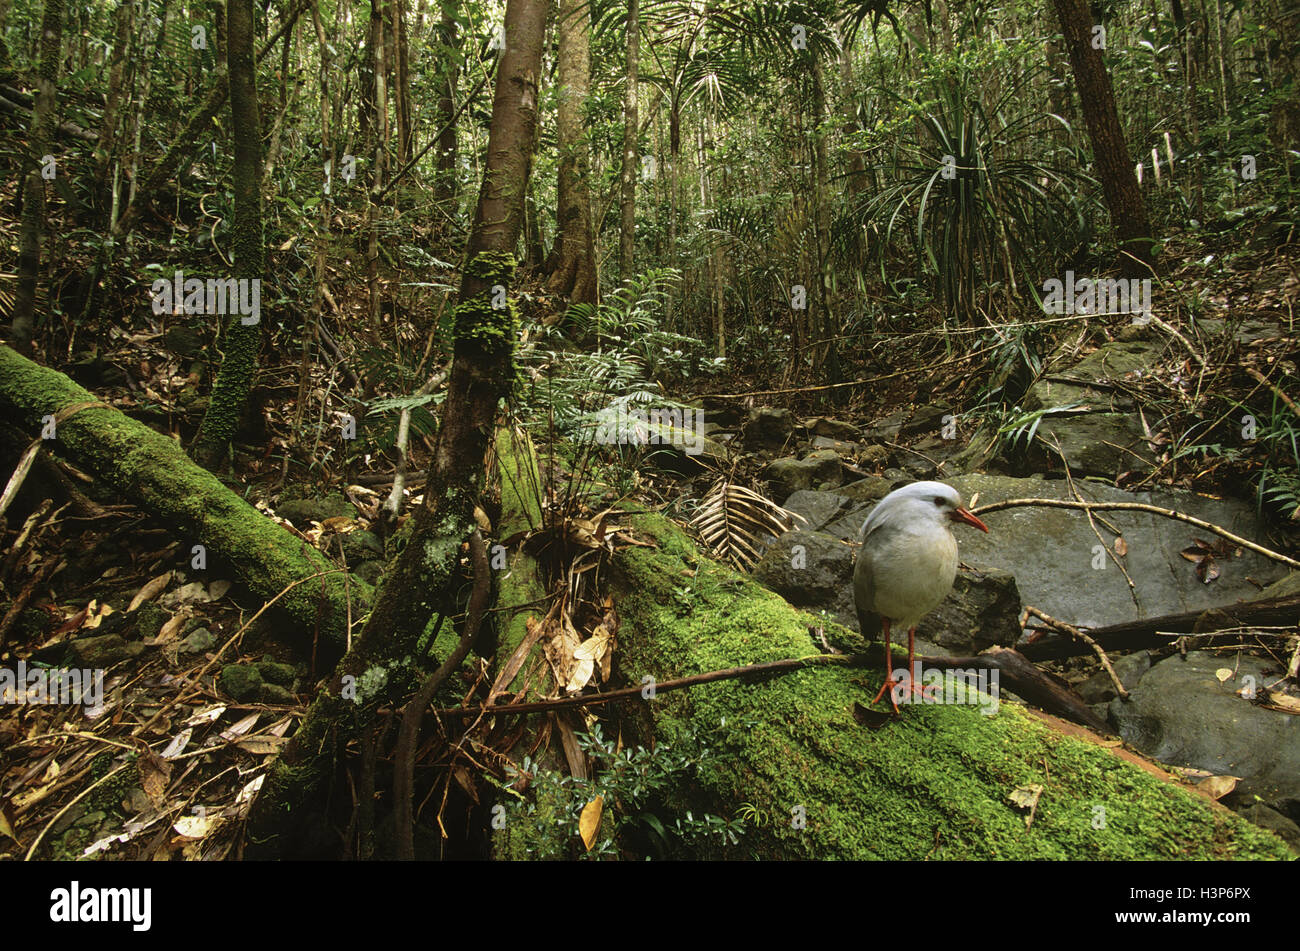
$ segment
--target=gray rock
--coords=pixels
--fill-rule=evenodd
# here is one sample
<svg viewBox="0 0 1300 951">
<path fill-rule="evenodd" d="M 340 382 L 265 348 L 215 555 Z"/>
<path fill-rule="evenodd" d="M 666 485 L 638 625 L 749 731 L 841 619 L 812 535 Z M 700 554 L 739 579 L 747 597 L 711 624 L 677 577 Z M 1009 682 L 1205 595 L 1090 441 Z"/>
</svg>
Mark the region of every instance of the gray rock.
<svg viewBox="0 0 1300 951">
<path fill-rule="evenodd" d="M 855 549 L 836 538 L 816 531 L 793 531 L 781 535 L 764 554 L 751 572 L 756 580 L 775 591 L 792 604 L 803 607 L 824 608 L 853 629 L 857 624 L 848 622 L 853 616 L 851 583 Z"/>
<path fill-rule="evenodd" d="M 1275 833 L 1289 845 L 1293 851 L 1300 853 L 1300 826 L 1282 813 L 1262 803 L 1255 803 L 1239 810 L 1239 814 L 1259 826 Z"/>
<path fill-rule="evenodd" d="M 944 425 L 944 417 L 954 414 L 951 406 L 946 404 L 933 404 L 918 407 L 899 429 L 899 435 L 904 436 L 923 434 L 928 435 L 939 435 Z"/>
<path fill-rule="evenodd" d="M 987 571 L 959 570 L 952 592 L 936 609 L 922 619 L 917 626 L 917 637 L 935 645 L 944 653 L 960 656 L 974 655 L 992 646 L 1012 646 L 1019 640 L 1021 633 L 1019 622 L 1021 603 L 1014 576 L 1009 572 L 995 569 Z M 906 632 L 897 632 L 905 637 Z"/>
<path fill-rule="evenodd" d="M 779 448 L 784 446 L 794 430 L 794 417 L 788 409 L 765 407 L 757 407 L 751 410 L 743 431 L 743 440 L 746 446 L 755 447 Z"/>
<path fill-rule="evenodd" d="M 338 493 L 332 493 L 320 498 L 294 499 L 280 502 L 276 507 L 277 514 L 301 527 L 313 521 L 321 522 L 328 518 L 340 516 L 356 517 L 357 513 L 355 507 Z"/>
<path fill-rule="evenodd" d="M 814 449 L 831 449 L 844 456 L 854 457 L 865 448 L 858 444 L 823 436 L 815 436 L 812 443 Z"/>
<path fill-rule="evenodd" d="M 807 522 L 798 526 L 802 531 L 817 532 L 824 530 L 827 525 L 839 518 L 847 511 L 856 507 L 853 501 L 842 494 L 805 489 L 796 491 L 787 498 L 783 504 L 784 508 L 804 517 Z"/>
<path fill-rule="evenodd" d="M 201 653 L 210 649 L 215 646 L 216 638 L 206 627 L 198 627 L 189 633 L 181 642 L 179 650 L 183 653 Z"/>
<path fill-rule="evenodd" d="M 1093 569 L 1098 542 L 1083 511 L 1026 506 L 995 512 L 984 518 L 990 530 L 988 534 L 957 526 L 961 560 L 975 569 L 1006 569 L 1014 573 L 1022 600 L 1076 626 L 1098 626 L 1160 615 L 1202 610 L 1259 596 L 1249 577 L 1266 584 L 1282 576 L 1284 568 L 1247 550 L 1239 557 L 1219 558 L 1220 578 L 1207 585 L 1197 578 L 1194 565 L 1179 554 L 1196 537 L 1206 537 L 1208 533 L 1182 522 L 1143 512 L 1110 511 L 1103 514 L 1122 531 L 1128 547 L 1125 564 L 1136 585 L 1141 611 L 1137 607 L 1122 574 L 1107 557 L 1103 569 Z M 1098 483 L 1076 480 L 1076 486 L 1084 499 L 1098 501 L 1142 501 L 1196 515 L 1248 538 L 1264 538 L 1263 530 L 1250 505 L 1233 501 L 1210 499 L 1183 492 L 1131 493 Z M 1021 496 L 1073 500 L 1065 481 L 971 474 L 947 480 L 969 500 L 978 491 L 980 505 Z M 1110 542 L 1110 533 L 1099 525 L 1103 538 Z"/>
<path fill-rule="evenodd" d="M 839 440 L 854 442 L 858 440 L 860 436 L 859 428 L 851 423 L 830 418 L 818 417 L 804 420 L 803 424 L 808 431 L 814 435 Z"/>
<path fill-rule="evenodd" d="M 1245 676 L 1253 676 L 1257 685 L 1264 686 L 1278 677 L 1276 663 L 1251 656 L 1194 651 L 1184 659 L 1175 655 L 1156 664 L 1140 679 L 1127 703 L 1116 698 L 1108 707 L 1110 718 L 1123 740 L 1163 763 L 1241 777 L 1233 796 L 1244 802 L 1260 800 L 1288 812 L 1290 803 L 1300 804 L 1300 718 L 1263 708 L 1237 695 Z M 1220 683 L 1215 671 L 1227 667 L 1236 671 L 1236 676 Z"/>
<path fill-rule="evenodd" d="M 790 457 L 775 460 L 766 467 L 762 476 L 770 483 L 772 496 L 777 497 L 787 496 L 800 489 L 809 489 L 829 483 L 836 487 L 841 481 L 841 461 L 839 455 L 832 450 L 817 450 L 801 460 Z"/>
<path fill-rule="evenodd" d="M 70 657 L 76 665 L 83 668 L 100 669 L 109 667 L 139 653 L 138 651 L 133 655 L 120 635 L 110 634 L 106 635 L 80 638 L 71 642 L 68 649 Z"/>
<path fill-rule="evenodd" d="M 1151 666 L 1150 654 L 1146 651 L 1140 651 L 1118 658 L 1112 658 L 1112 664 L 1116 674 L 1126 690 L 1131 693 L 1136 687 L 1138 682 Z M 1102 668 L 1077 687 L 1077 691 L 1088 704 L 1104 704 L 1114 699 L 1117 695 L 1113 682 L 1107 672 Z"/>
<path fill-rule="evenodd" d="M 868 476 L 841 487 L 838 491 L 840 495 L 845 496 L 859 503 L 877 502 L 894 489 L 892 483 L 883 477 L 875 476 Z"/>
</svg>

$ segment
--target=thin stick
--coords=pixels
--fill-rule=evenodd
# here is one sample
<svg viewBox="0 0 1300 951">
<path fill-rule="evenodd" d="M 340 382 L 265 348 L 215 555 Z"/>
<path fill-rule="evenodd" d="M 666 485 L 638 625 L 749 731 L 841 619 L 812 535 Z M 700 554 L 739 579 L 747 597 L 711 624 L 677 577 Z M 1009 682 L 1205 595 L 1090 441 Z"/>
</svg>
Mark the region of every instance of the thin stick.
<svg viewBox="0 0 1300 951">
<path fill-rule="evenodd" d="M 1118 677 L 1105 651 L 1097 642 L 1077 628 L 1065 622 L 1051 616 L 1032 606 L 1025 606 L 1020 619 L 1020 626 L 1024 628 L 1029 616 L 1037 617 L 1054 629 L 1068 634 L 1089 645 L 1097 655 L 1121 698 L 1128 700 L 1129 694 Z"/>
<path fill-rule="evenodd" d="M 988 504 L 972 510 L 973 514 L 980 515 L 1008 508 L 1031 506 L 1074 509 L 1088 511 L 1094 510 L 1143 511 L 1185 522 L 1214 533 L 1232 542 L 1266 557 L 1300 570 L 1300 562 L 1235 534 L 1222 527 L 1187 514 L 1147 503 L 1133 502 L 1075 502 L 1063 500 L 1036 498 L 1016 498 Z"/>
</svg>

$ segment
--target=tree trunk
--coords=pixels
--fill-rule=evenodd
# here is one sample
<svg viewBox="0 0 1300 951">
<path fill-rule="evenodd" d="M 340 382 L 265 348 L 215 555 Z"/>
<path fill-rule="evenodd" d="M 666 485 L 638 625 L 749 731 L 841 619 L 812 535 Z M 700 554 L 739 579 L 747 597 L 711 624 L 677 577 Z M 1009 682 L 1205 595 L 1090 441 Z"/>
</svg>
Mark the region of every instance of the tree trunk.
<svg viewBox="0 0 1300 951">
<path fill-rule="evenodd" d="M 456 58 L 445 54 L 443 64 L 445 76 L 441 84 L 442 91 L 438 101 L 438 115 L 442 130 L 438 147 L 438 173 L 435 194 L 439 202 L 450 202 L 455 200 L 457 193 L 457 133 L 455 123 L 455 97 L 458 69 Z M 448 51 L 455 46 L 457 28 L 454 5 L 448 0 L 443 0 L 441 22 L 439 27 L 442 40 Z"/>
<path fill-rule="evenodd" d="M 44 181 L 45 157 L 53 141 L 56 93 L 62 34 L 63 0 L 46 0 L 41 25 L 37 91 L 30 130 L 19 241 L 18 276 L 11 327 L 11 339 L 17 349 L 25 353 L 32 353 L 35 328 L 35 306 L 41 261 L 41 246 L 45 224 Z M 61 171 L 53 166 L 53 174 Z"/>
<path fill-rule="evenodd" d="M 624 132 L 622 147 L 620 248 L 619 258 L 620 280 L 626 281 L 633 277 L 635 237 L 635 180 L 637 169 L 638 124 L 637 120 L 639 52 L 639 0 L 628 0 L 626 47 L 627 51 L 625 75 Z"/>
<path fill-rule="evenodd" d="M 596 264 L 591 212 L 589 148 L 583 114 L 590 87 L 590 8 L 585 0 L 562 0 L 559 19 L 557 138 L 559 152 L 557 226 L 548 290 L 575 303 L 595 303 L 597 298 Z"/>
<path fill-rule="evenodd" d="M 462 545 L 476 527 L 474 512 L 484 482 L 484 460 L 499 403 L 512 384 L 516 314 L 507 296 L 514 267 L 513 251 L 520 235 L 537 111 L 541 55 L 548 0 L 508 0 L 505 21 L 506 44 L 501 56 L 483 183 L 469 240 L 455 319 L 454 359 L 421 507 L 414 511 L 410 539 L 389 567 L 362 635 L 340 664 L 330 684 L 315 700 L 303 724 L 271 771 L 249 817 L 247 856 L 269 857 L 318 854 L 338 845 L 318 838 L 327 826 L 325 789 L 334 777 L 336 757 L 352 736 L 371 742 L 380 706 L 401 703 L 424 677 L 419 642 L 432 617 L 456 617 L 463 580 L 460 567 Z"/>
<path fill-rule="evenodd" d="M 126 95 L 126 65 L 131 51 L 134 23 L 134 0 L 121 0 L 115 12 L 115 34 L 113 48 L 109 64 L 108 85 L 105 108 L 99 127 L 95 153 L 95 177 L 94 196 L 97 201 L 103 201 L 103 209 L 111 209 L 114 198 L 106 194 L 113 165 L 118 159 L 118 130 L 122 109 L 122 103 Z"/>
<path fill-rule="evenodd" d="M 254 0 L 228 0 L 227 17 L 231 132 L 234 150 L 232 247 L 235 277 L 241 281 L 261 281 L 264 267 L 264 246 L 261 213 L 261 129 L 257 98 L 254 51 Z M 225 317 L 223 358 L 194 447 L 195 459 L 211 469 L 228 451 L 247 401 L 256 369 L 262 334 L 260 314 L 243 316 L 233 306 Z"/>
<path fill-rule="evenodd" d="M 1120 258 L 1116 265 L 1129 277 L 1150 277 L 1154 262 L 1153 235 L 1135 173 L 1135 168 L 1119 121 L 1112 87 L 1100 50 L 1094 46 L 1092 17 L 1086 0 L 1053 0 L 1065 40 L 1065 45 L 1074 73 L 1081 106 L 1092 143 L 1098 175 L 1119 243 Z"/>
</svg>

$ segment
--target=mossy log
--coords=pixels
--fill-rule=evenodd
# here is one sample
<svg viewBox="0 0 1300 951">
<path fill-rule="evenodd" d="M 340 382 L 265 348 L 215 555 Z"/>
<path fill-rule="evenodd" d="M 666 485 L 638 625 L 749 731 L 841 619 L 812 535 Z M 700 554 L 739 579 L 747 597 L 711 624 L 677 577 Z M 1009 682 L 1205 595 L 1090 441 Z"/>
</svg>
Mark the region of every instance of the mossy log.
<svg viewBox="0 0 1300 951">
<path fill-rule="evenodd" d="M 225 486 L 216 476 L 194 463 L 174 440 L 98 402 L 95 396 L 61 373 L 38 365 L 0 344 L 0 412 L 33 438 L 41 435 L 47 420 L 76 405 L 84 406 L 54 424 L 55 445 L 124 498 L 172 528 L 186 549 L 193 544 L 204 544 L 210 557 L 218 557 L 232 565 L 239 581 L 258 596 L 270 600 L 296 582 L 335 568 L 314 548 L 282 529 Z M 338 657 L 346 644 L 348 589 L 339 571 L 297 585 L 277 603 L 309 638 L 319 632 L 322 655 Z M 369 587 L 353 578 L 349 585 L 354 617 L 363 614 L 370 595 Z"/>
<path fill-rule="evenodd" d="M 710 752 L 698 767 L 695 788 L 679 791 L 673 807 L 746 820 L 746 835 L 718 855 L 737 858 L 868 859 L 1290 859 L 1284 842 L 1195 792 L 1144 771 L 1105 748 L 1058 732 L 1017 704 L 1003 700 L 991 716 L 975 705 L 904 705 L 901 715 L 872 730 L 855 720 L 855 704 L 868 704 L 882 681 L 880 672 L 825 666 L 759 682 L 724 681 L 663 695 L 645 704 L 655 741 L 689 749 L 696 737 L 707 736 Z M 817 653 L 809 628 L 827 623 L 791 608 L 781 597 L 699 554 L 690 540 L 668 520 L 654 514 L 636 518 L 637 532 L 656 541 L 657 548 L 628 547 L 615 557 L 614 597 L 620 611 L 619 666 L 626 683 L 639 683 L 646 674 L 661 681 L 710 670 Z M 1034 786 L 1042 787 L 1032 811 L 1011 801 L 1013 793 L 1032 799 Z"/>
</svg>

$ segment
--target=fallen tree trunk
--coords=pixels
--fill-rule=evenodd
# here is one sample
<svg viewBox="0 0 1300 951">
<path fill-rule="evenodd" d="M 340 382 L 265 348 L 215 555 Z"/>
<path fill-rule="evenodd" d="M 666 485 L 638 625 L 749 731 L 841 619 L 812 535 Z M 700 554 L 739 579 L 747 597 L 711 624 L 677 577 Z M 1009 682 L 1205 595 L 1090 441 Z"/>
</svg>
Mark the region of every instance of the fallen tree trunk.
<svg viewBox="0 0 1300 951">
<path fill-rule="evenodd" d="M 949 859 L 1026 858 L 1289 858 L 1282 841 L 1186 788 L 1160 780 L 1102 748 L 1056 732 L 1015 704 L 1002 701 L 992 715 L 981 715 L 978 694 L 966 702 L 904 706 L 900 717 L 881 717 L 883 725 L 871 730 L 857 723 L 853 710 L 873 697 L 881 678 L 842 666 L 818 667 L 756 683 L 726 681 L 655 697 L 646 704 L 636 730 L 642 743 L 666 743 L 680 752 L 707 745 L 690 786 L 673 789 L 669 808 L 745 820 L 745 834 L 732 846 L 715 837 L 691 846 L 690 855 L 741 858 Z M 655 539 L 659 548 L 632 547 L 615 556 L 612 590 L 621 618 L 618 664 L 624 682 L 662 681 L 710 670 L 815 652 L 809 628 L 825 623 L 793 609 L 778 596 L 700 555 L 682 532 L 661 516 L 638 517 L 637 531 Z M 1008 797 L 1039 786 L 1033 818 Z M 689 602 L 681 597 L 682 585 L 690 586 Z"/>
<path fill-rule="evenodd" d="M 1172 644 L 1172 638 L 1162 636 L 1162 632 L 1181 634 L 1206 633 L 1233 627 L 1251 625 L 1291 625 L 1300 621 L 1300 595 L 1290 595 L 1258 601 L 1241 602 L 1217 608 L 1140 619 L 1083 630 L 1106 650 L 1129 651 Z M 1022 647 L 1021 652 L 1033 661 L 1054 660 L 1088 653 L 1091 648 L 1068 637 L 1054 636 Z"/>
<path fill-rule="evenodd" d="M 62 374 L 28 360 L 9 347 L 0 345 L 0 412 L 32 437 L 42 433 L 43 421 L 79 404 L 86 405 L 55 424 L 56 442 L 67 455 L 122 496 L 174 530 L 188 556 L 189 545 L 202 544 L 209 554 L 229 562 L 241 583 L 264 600 L 273 598 L 295 581 L 334 568 L 314 547 L 296 538 L 258 512 L 206 470 L 193 463 L 176 441 L 98 402 L 93 395 Z M 328 573 L 317 582 L 298 585 L 279 602 L 301 631 L 319 639 L 322 657 L 329 662 L 341 655 L 347 640 L 347 590 L 341 573 Z M 363 615 L 370 588 L 355 579 L 350 582 L 354 616 Z"/>
</svg>

